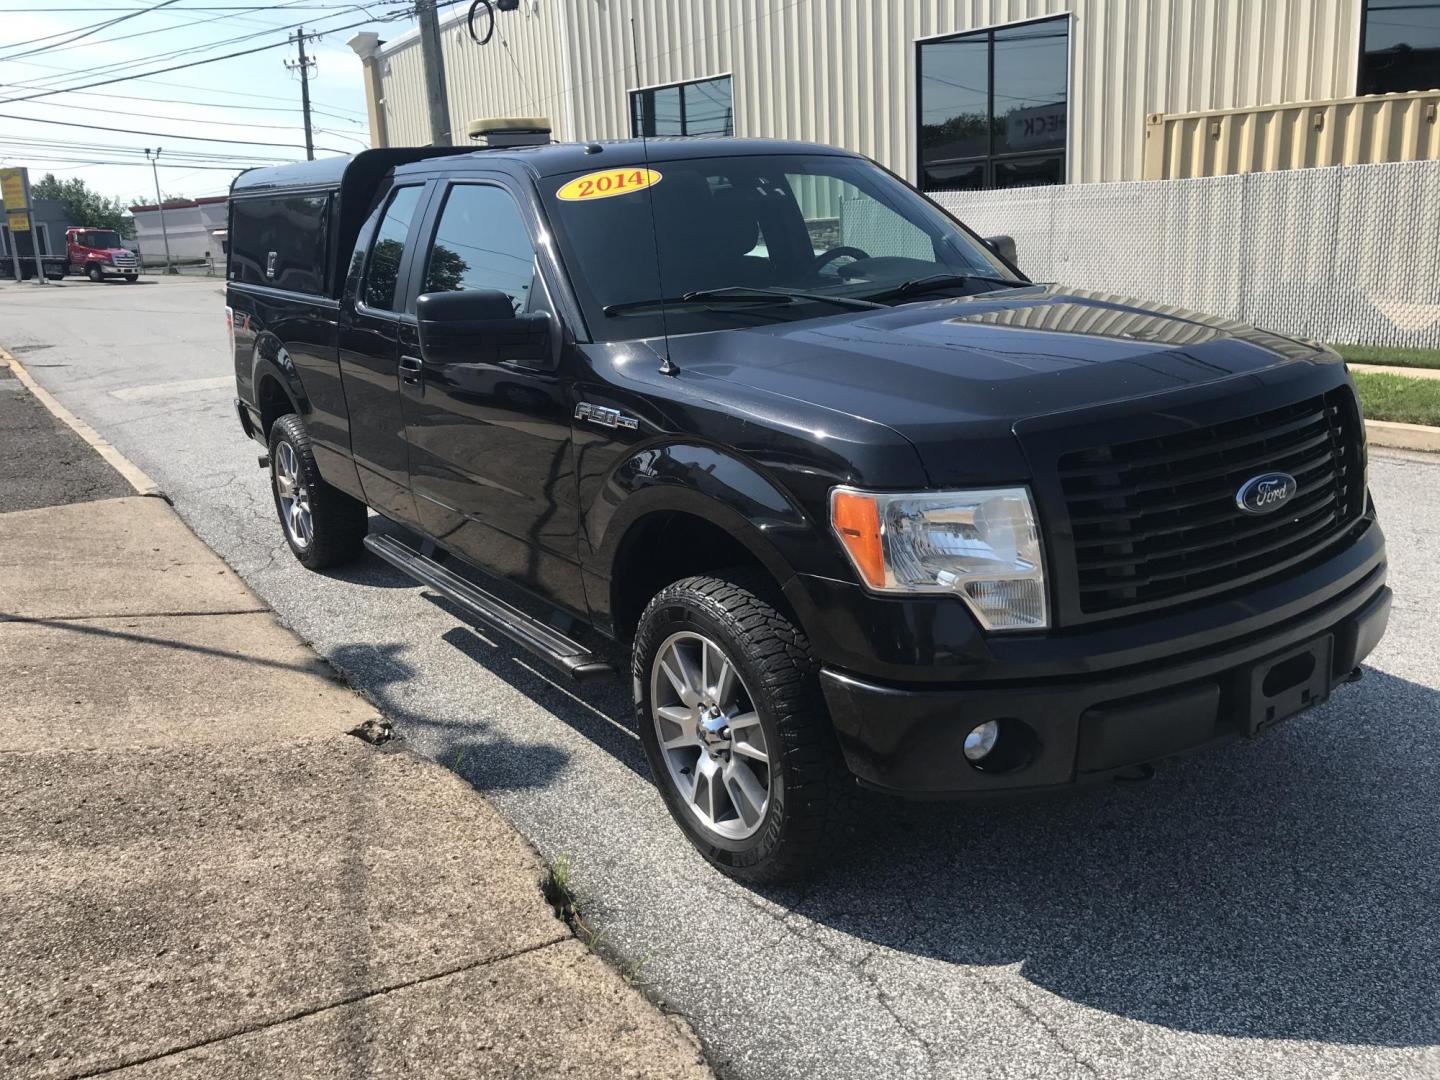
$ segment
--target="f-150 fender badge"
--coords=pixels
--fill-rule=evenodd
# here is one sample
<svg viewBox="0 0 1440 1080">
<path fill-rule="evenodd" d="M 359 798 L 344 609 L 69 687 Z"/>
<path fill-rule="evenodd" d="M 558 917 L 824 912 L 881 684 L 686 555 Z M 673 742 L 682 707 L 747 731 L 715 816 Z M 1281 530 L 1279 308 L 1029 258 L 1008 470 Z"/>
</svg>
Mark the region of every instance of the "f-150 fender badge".
<svg viewBox="0 0 1440 1080">
<path fill-rule="evenodd" d="M 638 420 L 622 414 L 615 409 L 583 402 L 576 405 L 574 416 L 575 420 L 586 420 L 604 427 L 632 430 L 638 428 Z"/>
<path fill-rule="evenodd" d="M 613 197 L 645 189 L 660 182 L 663 176 L 660 172 L 646 168 L 626 167 L 592 172 L 576 177 L 567 182 L 557 190 L 555 197 L 563 201 L 585 201 Z"/>
</svg>

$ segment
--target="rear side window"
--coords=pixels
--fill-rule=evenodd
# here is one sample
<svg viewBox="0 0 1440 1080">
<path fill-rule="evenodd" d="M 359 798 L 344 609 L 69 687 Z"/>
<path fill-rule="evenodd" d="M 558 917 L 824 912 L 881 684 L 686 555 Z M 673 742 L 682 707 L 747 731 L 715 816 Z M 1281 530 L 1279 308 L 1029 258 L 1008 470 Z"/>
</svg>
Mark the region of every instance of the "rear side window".
<svg viewBox="0 0 1440 1080">
<path fill-rule="evenodd" d="M 368 260 L 362 294 L 365 306 L 380 310 L 396 311 L 396 292 L 399 272 L 403 262 L 407 239 L 412 221 L 416 215 L 422 189 L 419 185 L 397 188 L 392 195 L 383 217 L 377 229 Z"/>
<path fill-rule="evenodd" d="M 533 281 L 535 254 L 526 225 L 516 202 L 507 191 L 491 185 L 463 184 L 450 188 L 427 261 L 421 292 L 497 289 L 509 296 L 517 314 L 527 309 Z"/>
<path fill-rule="evenodd" d="M 322 194 L 269 198 L 236 199 L 231 208 L 230 278 L 235 281 L 264 285 L 303 293 L 320 294 L 324 292 L 328 234 L 332 194 Z"/>
</svg>

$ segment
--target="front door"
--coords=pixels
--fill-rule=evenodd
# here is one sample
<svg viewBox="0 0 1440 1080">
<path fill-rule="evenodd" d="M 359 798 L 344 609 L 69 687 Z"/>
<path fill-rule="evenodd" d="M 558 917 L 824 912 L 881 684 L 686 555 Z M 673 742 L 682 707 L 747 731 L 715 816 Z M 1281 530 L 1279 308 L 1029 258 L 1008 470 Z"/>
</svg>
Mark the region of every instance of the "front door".
<svg viewBox="0 0 1440 1080">
<path fill-rule="evenodd" d="M 404 388 L 412 486 L 422 524 L 429 533 L 476 564 L 575 612 L 585 611 L 578 566 L 576 484 L 573 472 L 569 388 L 554 347 L 537 354 L 496 348 L 441 364 L 422 354 L 413 328 L 402 328 L 402 355 L 418 358 L 420 371 Z M 424 257 L 414 265 L 421 280 L 410 288 L 411 295 L 468 290 L 498 290 L 508 296 L 516 313 L 551 312 L 552 343 L 558 345 L 558 326 L 537 268 L 531 224 L 508 189 L 491 182 L 455 182 L 442 194 Z"/>
<path fill-rule="evenodd" d="M 369 238 L 358 277 L 347 283 L 347 292 L 353 289 L 354 303 L 343 308 L 338 335 L 341 376 L 348 405 L 352 451 L 367 502 L 379 512 L 398 521 L 413 524 L 418 518 L 409 487 L 409 460 L 400 395 L 400 334 L 407 321 L 413 325 L 413 316 L 401 312 L 407 249 L 418 225 L 426 188 L 421 184 L 396 187 L 360 235 L 362 244 Z"/>
</svg>

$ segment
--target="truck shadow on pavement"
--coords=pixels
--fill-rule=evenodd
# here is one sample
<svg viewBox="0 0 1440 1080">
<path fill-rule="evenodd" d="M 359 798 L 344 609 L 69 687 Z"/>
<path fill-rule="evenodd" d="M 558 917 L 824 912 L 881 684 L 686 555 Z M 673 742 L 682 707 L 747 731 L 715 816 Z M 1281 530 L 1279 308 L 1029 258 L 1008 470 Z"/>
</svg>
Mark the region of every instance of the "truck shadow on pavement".
<svg viewBox="0 0 1440 1080">
<path fill-rule="evenodd" d="M 1023 802 L 911 804 L 866 795 L 859 824 L 833 868 L 804 885 L 757 890 L 766 898 L 816 923 L 864 941 L 947 965 L 1017 965 L 1030 982 L 1067 1000 L 1130 1019 L 1199 1034 L 1401 1047 L 1440 1043 L 1440 727 L 1440 692 L 1369 668 L 1361 684 L 1340 688 L 1328 704 L 1258 738 L 1162 766 L 1155 781 L 1138 789 L 1108 786 Z M 443 636 L 457 651 L 457 663 L 477 663 L 651 783 L 623 678 L 586 686 L 571 684 L 481 631 L 460 625 Z M 517 744 L 482 719 L 444 722 L 405 706 L 403 687 L 377 696 L 418 750 L 441 761 L 481 791 L 544 787 L 568 767 L 568 753 L 543 739 Z M 374 688 L 374 667 L 357 683 Z"/>
<path fill-rule="evenodd" d="M 1330 704 L 1250 744 L 1237 744 L 1164 768 L 1155 782 L 1141 789 L 1102 788 L 1072 797 L 1025 804 L 910 806 L 871 818 L 851 858 L 806 888 L 771 895 L 808 919 L 891 948 L 952 964 L 1019 965 L 1026 979 L 1068 1000 L 1148 1023 L 1197 1033 L 1393 1046 L 1440 1043 L 1440 805 L 1435 786 L 1440 749 L 1440 692 L 1369 669 L 1361 685 L 1339 689 Z"/>
</svg>

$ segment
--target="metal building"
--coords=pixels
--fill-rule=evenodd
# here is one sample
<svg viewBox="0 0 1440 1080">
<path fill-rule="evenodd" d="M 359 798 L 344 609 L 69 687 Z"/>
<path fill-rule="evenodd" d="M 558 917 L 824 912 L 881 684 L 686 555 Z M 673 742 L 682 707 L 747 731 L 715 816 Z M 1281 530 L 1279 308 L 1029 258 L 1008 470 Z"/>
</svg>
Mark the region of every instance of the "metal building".
<svg viewBox="0 0 1440 1080">
<path fill-rule="evenodd" d="M 452 131 L 461 143 L 469 120 L 490 115 L 548 115 L 560 139 L 715 133 L 808 139 L 863 151 L 927 190 L 958 191 L 1011 186 L 1166 178 L 1309 166 L 1440 157 L 1440 0 L 520 0 L 518 11 L 497 13 L 491 42 L 478 46 L 466 28 L 467 1 L 443 18 L 441 34 Z M 431 140 L 420 43 L 414 31 L 388 43 L 366 33 L 350 42 L 365 64 L 373 140 L 378 145 L 423 145 Z M 482 33 L 488 21 L 481 4 L 476 21 Z"/>
</svg>

